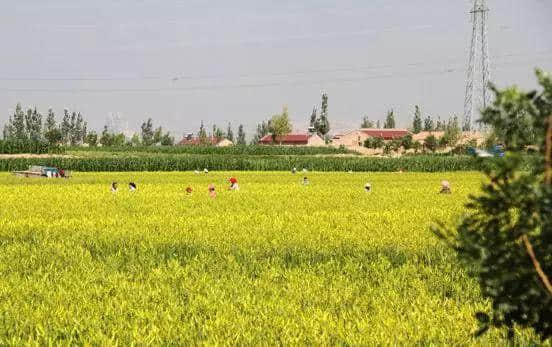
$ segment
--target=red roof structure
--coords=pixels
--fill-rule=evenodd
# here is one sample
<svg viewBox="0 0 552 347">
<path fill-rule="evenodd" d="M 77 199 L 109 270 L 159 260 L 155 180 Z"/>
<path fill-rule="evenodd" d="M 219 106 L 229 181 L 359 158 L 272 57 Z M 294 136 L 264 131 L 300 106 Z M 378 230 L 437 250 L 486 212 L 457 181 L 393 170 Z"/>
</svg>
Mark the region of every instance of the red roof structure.
<svg viewBox="0 0 552 347">
<path fill-rule="evenodd" d="M 365 128 L 363 129 L 359 129 L 361 132 L 371 137 L 381 138 L 385 140 L 391 140 L 400 138 L 405 136 L 409 134 L 409 131 L 405 129 L 369 129 Z"/>
<path fill-rule="evenodd" d="M 287 145 L 308 145 L 309 135 L 307 134 L 289 134 L 284 136 L 280 136 L 276 137 L 275 141 L 273 141 L 273 136 L 269 134 L 260 139 L 259 142 L 261 144 L 271 144 L 273 143 Z"/>
</svg>

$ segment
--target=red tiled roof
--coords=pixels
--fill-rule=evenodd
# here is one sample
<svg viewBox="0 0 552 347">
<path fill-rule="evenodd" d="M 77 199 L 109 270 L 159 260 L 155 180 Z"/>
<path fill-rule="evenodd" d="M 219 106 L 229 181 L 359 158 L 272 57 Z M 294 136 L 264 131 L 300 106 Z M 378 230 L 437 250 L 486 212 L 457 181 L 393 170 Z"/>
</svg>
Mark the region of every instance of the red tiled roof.
<svg viewBox="0 0 552 347">
<path fill-rule="evenodd" d="M 274 142 L 271 134 L 264 136 L 263 138 L 259 140 L 259 143 L 264 144 L 278 143 L 285 144 L 308 144 L 309 135 L 305 134 L 290 134 L 283 136 L 277 136 Z"/>
<path fill-rule="evenodd" d="M 179 145 L 198 145 L 202 144 L 200 138 L 198 137 L 192 137 L 191 139 L 185 138 L 181 140 L 178 144 Z M 225 139 L 223 138 L 212 137 L 208 137 L 205 139 L 205 143 L 215 145 Z"/>
<path fill-rule="evenodd" d="M 409 134 L 409 131 L 405 129 L 360 129 L 360 131 L 369 136 L 383 138 L 384 140 L 388 140 L 400 138 Z"/>
</svg>

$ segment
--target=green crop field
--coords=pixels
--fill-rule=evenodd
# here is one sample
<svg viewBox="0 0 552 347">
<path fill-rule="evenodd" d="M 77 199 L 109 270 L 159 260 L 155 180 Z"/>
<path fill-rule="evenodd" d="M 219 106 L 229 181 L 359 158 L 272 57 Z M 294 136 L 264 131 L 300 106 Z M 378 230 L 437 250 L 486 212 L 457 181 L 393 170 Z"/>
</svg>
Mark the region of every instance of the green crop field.
<svg viewBox="0 0 552 347">
<path fill-rule="evenodd" d="M 479 339 L 471 337 L 478 326 L 473 314 L 491 305 L 482 299 L 476 282 L 450 251 L 428 229 L 434 220 L 450 221 L 461 214 L 469 193 L 477 193 L 483 177 L 475 172 L 437 173 L 307 173 L 310 185 L 301 185 L 302 174 L 282 172 L 212 172 L 208 174 L 111 172 L 107 173 L 75 173 L 73 179 L 23 179 L 0 173 L 0 345 L 64 343 L 108 345 L 150 344 L 329 345 L 433 344 L 460 345 L 472 344 L 499 345 L 507 343 L 505 332 L 493 330 Z M 440 180 L 451 181 L 453 195 L 438 195 Z M 519 344 L 538 342 L 528 331 L 517 331 Z M 229 176 L 237 176 L 241 191 L 226 191 Z M 206 185 L 215 183 L 219 195 L 215 199 L 209 198 Z M 119 192 L 111 194 L 109 187 L 112 180 L 121 183 Z M 137 192 L 129 192 L 126 186 L 132 180 L 139 186 Z M 374 190 L 367 194 L 362 187 L 369 181 Z M 187 185 L 195 188 L 191 196 L 185 193 Z"/>
</svg>

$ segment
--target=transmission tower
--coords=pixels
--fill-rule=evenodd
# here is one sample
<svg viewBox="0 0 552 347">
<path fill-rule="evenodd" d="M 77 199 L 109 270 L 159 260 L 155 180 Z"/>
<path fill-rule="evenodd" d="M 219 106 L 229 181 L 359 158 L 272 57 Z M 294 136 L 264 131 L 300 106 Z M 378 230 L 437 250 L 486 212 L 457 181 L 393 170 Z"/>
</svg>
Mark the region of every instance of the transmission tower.
<svg viewBox="0 0 552 347">
<path fill-rule="evenodd" d="M 472 34 L 468 62 L 466 88 L 464 108 L 464 119 L 463 130 L 470 130 L 474 113 L 474 109 L 484 108 L 490 104 L 491 94 L 488 85 L 490 81 L 490 65 L 488 49 L 487 23 L 488 13 L 489 10 L 486 4 L 486 0 L 473 0 L 473 6 L 470 12 L 472 23 Z"/>
</svg>

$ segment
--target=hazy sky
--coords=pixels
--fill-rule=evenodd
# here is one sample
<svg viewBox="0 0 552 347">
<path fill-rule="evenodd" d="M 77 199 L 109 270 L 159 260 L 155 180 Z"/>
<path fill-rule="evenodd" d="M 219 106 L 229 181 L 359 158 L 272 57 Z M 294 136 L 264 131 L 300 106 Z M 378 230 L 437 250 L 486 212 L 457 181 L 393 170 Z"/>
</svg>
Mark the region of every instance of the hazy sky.
<svg viewBox="0 0 552 347">
<path fill-rule="evenodd" d="M 37 106 L 44 114 L 50 105 L 60 117 L 64 107 L 82 112 L 94 129 L 102 128 L 109 113 L 119 113 L 128 123 L 129 128 L 137 130 L 141 122 L 148 117 L 179 136 L 188 131 L 196 131 L 202 119 L 207 126 L 243 123 L 250 133 L 258 122 L 281 110 L 282 105 L 287 104 L 296 130 L 305 130 L 312 106 L 319 103 L 321 90 L 328 92 L 330 122 L 334 131 L 358 127 L 362 115 L 382 120 L 390 107 L 396 111 L 400 126 L 409 125 L 414 104 L 420 104 L 424 113 L 447 118 L 452 114 L 463 115 L 465 74 L 471 28 L 469 17 L 470 1 L 466 0 L 240 0 L 228 1 L 184 0 L 20 0 L 0 1 L 0 124 L 4 123 L 19 101 L 25 106 Z M 493 80 L 501 87 L 515 83 L 527 88 L 535 87 L 533 68 L 540 65 L 552 73 L 552 0 L 489 0 L 489 42 Z"/>
</svg>

